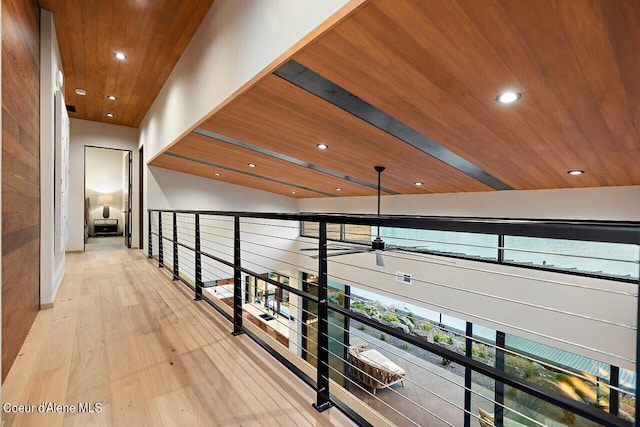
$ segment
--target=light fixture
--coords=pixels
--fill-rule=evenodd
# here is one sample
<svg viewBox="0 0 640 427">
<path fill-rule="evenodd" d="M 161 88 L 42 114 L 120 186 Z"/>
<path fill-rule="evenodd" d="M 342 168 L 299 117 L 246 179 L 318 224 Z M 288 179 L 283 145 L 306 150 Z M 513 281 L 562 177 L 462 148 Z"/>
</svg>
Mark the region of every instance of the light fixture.
<svg viewBox="0 0 640 427">
<path fill-rule="evenodd" d="M 215 172 L 214 175 L 217 176 L 221 176 L 221 173 L 217 172 Z"/>
<path fill-rule="evenodd" d="M 114 202 L 114 200 L 113 196 L 102 194 L 98 196 L 98 204 L 103 204 L 103 218 L 107 220 L 110 216 L 110 206 L 108 206 Z"/>
<path fill-rule="evenodd" d="M 328 149 L 329 146 L 328 145 L 323 143 L 320 143 L 316 145 L 317 148 L 321 150 L 325 150 Z"/>
<path fill-rule="evenodd" d="M 115 52 L 114 55 L 116 59 L 121 60 L 126 60 L 127 58 L 126 54 L 125 54 L 121 52 Z"/>
<path fill-rule="evenodd" d="M 247 165 L 252 168 L 255 168 L 256 166 L 256 164 L 250 163 Z"/>
<path fill-rule="evenodd" d="M 521 93 L 520 93 L 513 91 L 506 91 L 496 96 L 496 101 L 503 104 L 509 104 L 518 101 L 521 97 Z"/>
<path fill-rule="evenodd" d="M 418 186 L 422 186 L 423 184 L 423 182 L 416 181 L 415 183 L 414 181 L 414 185 Z"/>
<path fill-rule="evenodd" d="M 113 95 L 111 95 L 107 96 L 108 99 L 113 101 L 118 99 L 117 98 L 117 97 Z"/>
<path fill-rule="evenodd" d="M 106 116 L 110 118 L 113 118 L 114 116 L 114 114 L 112 113 L 107 113 Z"/>
<path fill-rule="evenodd" d="M 291 191 L 291 194 L 296 194 L 296 191 Z"/>
<path fill-rule="evenodd" d="M 339 192 L 342 191 L 342 190 L 343 189 L 339 188 L 334 189 Z"/>
<path fill-rule="evenodd" d="M 76 94 L 80 96 L 86 96 L 86 90 L 77 88 L 76 87 L 75 92 Z"/>
<path fill-rule="evenodd" d="M 584 170 L 569 170 L 567 173 L 571 175 L 578 176 L 576 175 L 581 175 L 585 173 Z"/>
</svg>

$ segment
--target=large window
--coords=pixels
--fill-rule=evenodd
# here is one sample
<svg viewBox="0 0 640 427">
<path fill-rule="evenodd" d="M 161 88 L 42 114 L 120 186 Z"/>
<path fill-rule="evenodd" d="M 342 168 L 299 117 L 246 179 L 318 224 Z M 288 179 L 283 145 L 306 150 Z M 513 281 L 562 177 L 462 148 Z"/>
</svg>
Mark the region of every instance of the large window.
<svg viewBox="0 0 640 427">
<path fill-rule="evenodd" d="M 380 235 L 387 245 L 405 248 L 408 251 L 426 252 L 446 256 L 466 258 L 483 261 L 500 262 L 526 267 L 540 268 L 578 274 L 625 280 L 637 280 L 639 275 L 640 249 L 639 245 L 566 240 L 562 239 L 504 236 L 503 247 L 499 245 L 499 235 L 462 232 L 408 229 L 391 227 L 380 227 Z M 327 224 L 327 239 L 350 243 L 370 243 L 374 237 L 375 227 L 345 224 Z M 301 235 L 307 237 L 319 237 L 318 222 L 302 222 Z"/>
</svg>

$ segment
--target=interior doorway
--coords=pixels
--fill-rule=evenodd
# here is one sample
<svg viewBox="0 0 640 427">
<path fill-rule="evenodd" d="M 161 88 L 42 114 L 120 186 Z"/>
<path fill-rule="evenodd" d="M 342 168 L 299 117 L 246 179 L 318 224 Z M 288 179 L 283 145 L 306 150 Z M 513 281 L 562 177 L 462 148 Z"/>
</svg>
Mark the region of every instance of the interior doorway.
<svg viewBox="0 0 640 427">
<path fill-rule="evenodd" d="M 139 243 L 138 248 L 143 251 L 144 247 L 144 232 L 143 234 L 144 226 L 144 146 L 139 147 L 139 169 L 138 167 L 139 174 L 139 206 L 138 211 L 139 229 Z"/>
<path fill-rule="evenodd" d="M 84 220 L 84 251 L 131 248 L 132 224 L 132 152 L 127 150 L 93 147 L 85 147 L 85 197 Z"/>
</svg>

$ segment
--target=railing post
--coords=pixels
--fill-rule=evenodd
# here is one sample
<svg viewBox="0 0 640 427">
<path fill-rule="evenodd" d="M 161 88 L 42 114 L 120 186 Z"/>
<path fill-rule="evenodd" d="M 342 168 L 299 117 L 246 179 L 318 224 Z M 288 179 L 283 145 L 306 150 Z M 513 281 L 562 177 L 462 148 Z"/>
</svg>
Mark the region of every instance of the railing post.
<svg viewBox="0 0 640 427">
<path fill-rule="evenodd" d="M 471 403 L 472 371 L 469 367 L 465 367 L 465 380 L 464 403 L 464 407 L 465 411 L 464 416 L 464 427 L 471 427 Z M 465 342 L 465 357 L 472 359 L 473 357 L 472 349 L 473 343 L 472 337 L 473 331 L 473 324 L 470 322 L 466 322 L 466 328 L 465 333 L 466 337 Z"/>
<path fill-rule="evenodd" d="M 617 388 L 619 385 L 619 367 L 611 365 L 610 368 L 610 384 L 613 388 L 610 388 L 609 405 L 609 413 L 618 416 L 619 414 L 619 392 Z"/>
<path fill-rule="evenodd" d="M 504 410 L 504 383 L 497 381 L 495 383 L 495 391 L 494 398 L 495 402 L 494 409 L 494 419 L 497 426 L 503 426 Z M 495 368 L 501 371 L 505 371 L 505 354 L 504 350 L 505 346 L 505 332 L 496 331 L 496 349 Z"/>
<path fill-rule="evenodd" d="M 243 316 L 242 309 L 242 290 L 241 269 L 240 222 L 240 217 L 235 215 L 234 220 L 234 298 L 233 296 L 234 325 L 233 336 L 243 334 L 242 325 Z"/>
<path fill-rule="evenodd" d="M 163 259 L 163 244 L 162 223 L 162 211 L 159 211 L 158 214 L 159 219 L 158 221 L 158 225 L 159 247 L 159 263 L 158 268 L 162 268 L 164 266 Z"/>
<path fill-rule="evenodd" d="M 316 403 L 313 405 L 318 412 L 322 412 L 331 406 L 329 388 L 329 359 L 328 318 L 328 289 L 327 266 L 327 226 L 326 221 L 321 221 L 319 225 L 319 272 L 318 295 L 318 328 L 317 391 Z"/>
<path fill-rule="evenodd" d="M 153 256 L 152 235 L 152 212 L 150 209 L 148 212 L 148 257 L 150 260 Z"/>
<path fill-rule="evenodd" d="M 504 263 L 504 249 L 505 237 L 503 234 L 499 234 L 498 237 L 498 247 L 497 262 L 501 264 Z"/>
<path fill-rule="evenodd" d="M 637 426 L 640 422 L 640 405 L 638 405 L 638 398 L 640 395 L 640 385 L 638 379 L 638 364 L 640 360 L 640 297 L 636 297 L 636 359 L 636 412 L 635 416 L 636 424 Z M 636 292 L 640 291 L 640 268 L 638 268 L 638 285 L 636 288 Z"/>
<path fill-rule="evenodd" d="M 343 347 L 343 357 L 344 361 L 349 361 L 350 329 L 350 317 L 344 315 L 344 324 L 343 343 L 345 344 Z M 348 285 L 344 285 L 344 309 L 351 309 L 351 287 Z M 348 363 L 344 363 L 344 373 L 346 378 L 350 378 L 350 367 Z M 345 389 L 349 390 L 350 381 L 345 379 L 344 384 Z"/>
<path fill-rule="evenodd" d="M 179 270 L 178 249 L 178 243 L 177 220 L 177 216 L 176 212 L 173 212 L 173 270 L 173 280 L 179 280 Z"/>
<path fill-rule="evenodd" d="M 195 301 L 202 300 L 202 271 L 201 252 L 200 229 L 200 216 L 197 212 L 195 215 L 195 286 Z"/>
</svg>

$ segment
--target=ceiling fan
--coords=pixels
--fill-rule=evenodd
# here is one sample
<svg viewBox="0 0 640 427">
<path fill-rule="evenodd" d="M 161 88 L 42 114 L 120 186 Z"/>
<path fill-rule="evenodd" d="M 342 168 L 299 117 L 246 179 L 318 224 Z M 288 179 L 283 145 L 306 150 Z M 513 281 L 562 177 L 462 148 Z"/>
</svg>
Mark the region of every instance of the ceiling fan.
<svg viewBox="0 0 640 427">
<path fill-rule="evenodd" d="M 376 265 L 385 267 L 385 261 L 382 252 L 386 250 L 395 249 L 400 249 L 402 247 L 388 246 L 380 236 L 380 227 L 378 224 L 376 238 L 371 243 L 370 247 L 364 246 L 361 247 L 347 246 L 341 243 L 333 245 L 327 245 L 327 251 L 341 251 L 327 255 L 330 257 L 351 254 L 369 252 L 375 252 L 376 256 Z M 381 175 L 385 168 L 384 166 L 375 166 L 374 168 L 378 174 L 377 197 L 377 217 L 380 218 L 381 194 Z M 317 248 L 302 248 L 301 251 L 313 250 L 317 250 Z M 311 257 L 317 259 L 319 255 L 316 255 Z"/>
</svg>

